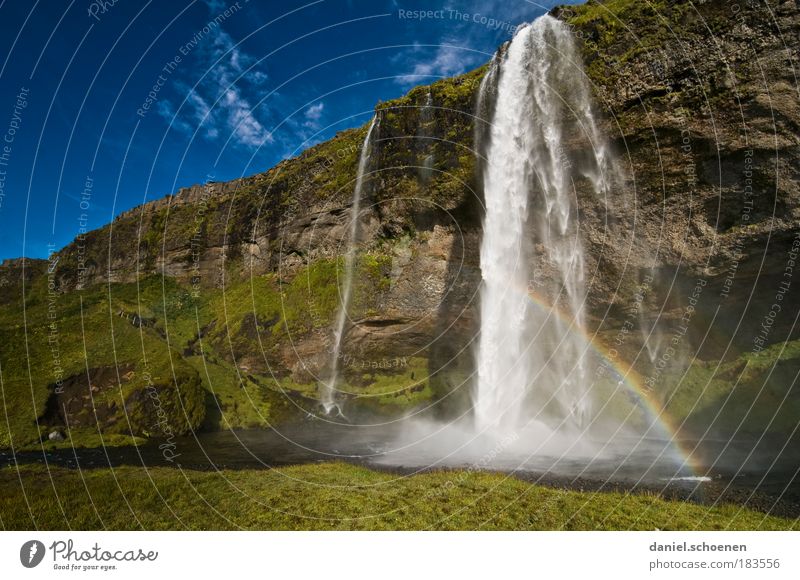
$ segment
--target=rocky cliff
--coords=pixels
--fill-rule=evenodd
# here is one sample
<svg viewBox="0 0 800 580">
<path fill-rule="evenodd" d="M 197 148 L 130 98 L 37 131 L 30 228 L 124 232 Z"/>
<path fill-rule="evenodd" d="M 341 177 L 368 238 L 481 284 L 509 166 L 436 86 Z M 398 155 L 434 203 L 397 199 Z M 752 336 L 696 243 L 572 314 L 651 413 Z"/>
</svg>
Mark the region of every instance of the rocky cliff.
<svg viewBox="0 0 800 580">
<path fill-rule="evenodd" d="M 800 311 L 793 265 L 800 242 L 800 110 L 797 77 L 800 13 L 794 0 L 758 2 L 609 0 L 553 10 L 573 31 L 585 61 L 573 71 L 590 77 L 605 138 L 599 143 L 575 129 L 564 159 L 578 159 L 607 144 L 617 161 L 605 199 L 594 195 L 583 178 L 574 180 L 583 242 L 588 254 L 589 334 L 618 354 L 614 364 L 631 364 L 641 381 L 688 430 L 706 424 L 724 402 L 730 411 L 719 429 L 759 430 L 758 416 L 744 412 L 755 401 L 759 408 L 788 401 L 773 429 L 788 430 L 797 415 L 800 399 L 791 391 L 800 356 L 795 322 Z M 346 131 L 263 173 L 231 182 L 195 186 L 121 214 L 110 224 L 75 241 L 46 262 L 4 263 L 0 270 L 0 294 L 5 342 L 0 352 L 10 426 L 0 425 L 0 445 L 27 445 L 56 428 L 129 435 L 166 436 L 192 429 L 258 426 L 317 412 L 318 381 L 330 364 L 332 333 L 348 236 L 356 168 L 365 133 L 365 127 Z M 465 75 L 414 89 L 399 100 L 378 104 L 374 150 L 366 179 L 354 298 L 340 362 L 346 393 L 353 405 L 388 415 L 431 405 L 445 415 L 467 410 L 476 328 L 482 206 L 480 134 L 490 107 L 476 98 L 488 65 Z M 533 264 L 536 277 L 548 277 L 548 264 Z M 103 411 L 92 421 L 84 411 L 93 405 Z"/>
</svg>

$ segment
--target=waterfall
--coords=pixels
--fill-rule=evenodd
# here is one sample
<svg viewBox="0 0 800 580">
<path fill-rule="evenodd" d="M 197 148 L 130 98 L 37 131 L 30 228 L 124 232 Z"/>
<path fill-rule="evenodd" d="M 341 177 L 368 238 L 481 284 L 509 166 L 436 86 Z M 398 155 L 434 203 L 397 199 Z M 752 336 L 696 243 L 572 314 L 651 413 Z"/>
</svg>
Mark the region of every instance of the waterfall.
<svg viewBox="0 0 800 580">
<path fill-rule="evenodd" d="M 592 110 L 591 92 L 582 69 L 580 55 L 566 26 L 547 14 L 519 30 L 501 56 L 499 52 L 481 88 L 480 107 L 485 111 L 491 97 L 490 125 L 481 131 L 485 143 L 478 142 L 478 151 L 487 158 L 481 170 L 486 208 L 480 254 L 482 281 L 480 305 L 481 327 L 476 357 L 477 377 L 473 392 L 475 428 L 489 433 L 516 431 L 534 420 L 560 427 L 566 424 L 581 428 L 590 419 L 592 411 L 588 371 L 587 342 L 583 334 L 585 297 L 584 254 L 578 231 L 575 181 L 584 177 L 597 193 L 605 193 L 606 153 Z M 589 143 L 593 154 L 580 156 L 569 153 L 577 138 Z"/>
<path fill-rule="evenodd" d="M 472 415 L 446 421 L 420 415 L 408 418 L 380 463 L 420 467 L 450 465 L 588 476 L 650 478 L 657 472 L 667 478 L 686 473 L 686 461 L 671 434 L 652 411 L 623 363 L 586 329 L 587 274 L 596 256 L 584 251 L 579 200 L 587 204 L 587 220 L 603 203 L 604 210 L 628 203 L 625 184 L 603 140 L 593 109 L 592 95 L 580 54 L 567 26 L 548 15 L 519 29 L 512 41 L 498 50 L 481 83 L 475 109 L 476 178 L 482 186 L 485 208 L 480 254 L 480 329 L 475 352 L 475 374 L 472 385 Z M 635 313 L 630 313 L 630 329 L 635 325 Z"/>
<path fill-rule="evenodd" d="M 351 207 L 351 216 L 348 245 L 345 257 L 345 267 L 343 281 L 340 294 L 341 299 L 335 323 L 328 378 L 323 385 L 321 396 L 321 403 L 326 414 L 330 414 L 335 409 L 342 411 L 336 401 L 337 383 L 342 344 L 348 319 L 348 313 L 352 295 L 353 277 L 356 259 L 359 229 L 359 219 L 364 177 L 369 165 L 373 132 L 377 124 L 377 116 L 374 116 L 369 126 L 360 154 Z"/>
</svg>

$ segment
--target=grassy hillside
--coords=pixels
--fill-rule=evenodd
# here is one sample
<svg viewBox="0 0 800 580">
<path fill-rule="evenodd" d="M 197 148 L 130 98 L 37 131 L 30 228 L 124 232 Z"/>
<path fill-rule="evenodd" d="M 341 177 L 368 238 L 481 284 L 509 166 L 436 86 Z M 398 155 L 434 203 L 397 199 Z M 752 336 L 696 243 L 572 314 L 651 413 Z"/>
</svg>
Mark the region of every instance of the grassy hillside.
<svg viewBox="0 0 800 580">
<path fill-rule="evenodd" d="M 82 291 L 50 294 L 47 277 L 38 278 L 28 290 L 25 302 L 15 297 L 0 307 L 0 359 L 3 379 L 0 406 L 0 448 L 33 448 L 55 428 L 79 446 L 131 443 L 130 437 L 169 437 L 200 428 L 211 429 L 266 427 L 270 422 L 289 420 L 300 413 L 296 404 L 313 411 L 319 385 L 310 375 L 295 381 L 281 365 L 281 350 L 291 348 L 292 341 L 314 332 L 328 332 L 338 304 L 337 278 L 344 262 L 316 261 L 282 285 L 273 273 L 194 294 L 189 287 L 169 278 L 146 277 L 137 284 L 98 285 Z M 357 391 L 366 398 L 396 406 L 414 402 L 407 397 L 398 397 L 398 376 L 366 370 Z M 364 256 L 359 264 L 354 307 L 369 310 L 372 297 L 384 281 L 385 267 L 378 258 Z M 403 372 L 423 371 L 412 361 Z M 46 446 L 64 446 L 61 442 L 47 442 Z M 430 396 L 429 390 L 413 396 Z M 60 408 L 67 404 L 66 418 Z"/>
<path fill-rule="evenodd" d="M 124 468 L 82 471 L 25 467 L 19 473 L 11 469 L 0 470 L 0 525 L 6 529 L 161 529 L 384 530 L 477 530 L 603 530 L 683 530 L 704 529 L 735 530 L 785 530 L 797 527 L 797 520 L 776 518 L 731 504 L 712 508 L 689 503 L 668 501 L 649 495 L 574 492 L 533 485 L 502 475 L 462 471 L 438 472 L 402 478 L 344 464 L 331 463 L 266 471 L 224 471 L 215 473 L 161 469 Z M 24 487 L 25 501 L 20 501 L 20 484 Z"/>
</svg>

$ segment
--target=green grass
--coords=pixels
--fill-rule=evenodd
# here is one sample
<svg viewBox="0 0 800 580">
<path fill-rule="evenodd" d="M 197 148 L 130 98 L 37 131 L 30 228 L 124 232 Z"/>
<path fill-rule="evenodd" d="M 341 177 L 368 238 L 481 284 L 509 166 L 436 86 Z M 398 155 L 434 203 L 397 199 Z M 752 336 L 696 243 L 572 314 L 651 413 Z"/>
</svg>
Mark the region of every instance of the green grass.
<svg viewBox="0 0 800 580">
<path fill-rule="evenodd" d="M 173 431 L 186 432 L 182 404 L 191 411 L 191 425 L 214 429 L 262 427 L 292 419 L 294 406 L 287 396 L 317 398 L 319 385 L 310 377 L 293 376 L 285 367 L 280 353 L 290 334 L 295 339 L 330 327 L 338 305 L 337 275 L 342 275 L 343 260 L 319 260 L 300 268 L 292 278 L 281 282 L 272 274 L 232 282 L 223 289 L 205 289 L 197 297 L 176 281 L 155 276 L 142 279 L 138 284 L 115 284 L 57 296 L 56 305 L 60 360 L 64 377 L 81 374 L 88 369 L 125 365 L 133 369 L 132 380 L 94 395 L 96 402 L 115 401 L 121 410 L 123 401 L 146 387 L 145 370 L 165 390 Z M 791 433 L 800 414 L 800 399 L 789 388 L 800 365 L 800 341 L 792 341 L 718 365 L 716 361 L 695 362 L 684 376 L 683 371 L 665 376 L 663 397 L 669 417 L 692 431 L 709 427 L 718 435 L 771 433 Z M 0 307 L 0 369 L 3 383 L 0 401 L 0 448 L 35 448 L 54 425 L 38 424 L 55 378 L 49 340 L 47 278 L 39 278 L 29 287 L 24 327 L 21 303 L 14 300 Z M 409 358 L 402 367 L 374 368 L 344 364 L 340 388 L 358 398 L 359 403 L 379 412 L 398 413 L 434 399 L 435 394 L 427 375 L 427 358 Z M 379 313 L 379 298 L 387 288 L 391 266 L 388 249 L 360 255 L 352 312 L 355 318 Z M 115 444 L 130 442 L 129 418 L 134 424 L 134 436 L 147 436 L 153 423 L 134 408 L 111 429 L 103 429 L 104 437 L 115 436 Z M 71 430 L 69 445 L 92 447 L 99 445 L 99 430 L 85 427 Z M 121 310 L 129 314 L 139 313 L 150 322 L 140 330 L 116 314 Z M 392 361 L 391 353 L 355 353 L 355 361 Z M 202 340 L 197 339 L 198 329 L 204 330 Z"/>
<path fill-rule="evenodd" d="M 691 29 L 693 9 L 688 1 L 668 2 L 662 0 L 607 0 L 601 2 L 590 2 L 565 7 L 564 19 L 580 35 L 587 67 L 587 73 L 595 84 L 612 88 L 619 80 L 615 69 L 644 53 L 650 59 L 661 53 L 663 47 L 673 44 Z"/>
<path fill-rule="evenodd" d="M 66 431 L 69 437 L 61 441 L 52 441 L 48 440 L 41 443 L 31 444 L 15 450 L 18 451 L 27 451 L 69 449 L 77 446 L 89 448 L 98 448 L 102 447 L 111 448 L 145 444 L 147 440 L 141 437 L 135 437 L 128 435 L 109 433 L 102 434 L 98 433 L 96 429 L 84 428 L 74 428 Z"/>
<path fill-rule="evenodd" d="M 800 340 L 773 345 L 758 353 L 747 353 L 729 362 L 694 362 L 687 371 L 669 375 L 667 381 L 669 389 L 665 395 L 666 411 L 674 421 L 685 421 L 690 428 L 706 430 L 725 436 L 750 434 L 761 435 L 767 430 L 772 433 L 791 433 L 796 427 L 800 411 L 800 402 L 794 382 L 800 367 Z"/>
<path fill-rule="evenodd" d="M 204 389 L 208 392 L 207 412 L 204 426 L 213 430 L 224 429 L 268 427 L 271 414 L 271 405 L 260 387 L 243 374 L 236 373 L 234 367 L 222 361 L 213 361 L 197 355 L 186 359 L 196 370 L 202 379 Z"/>
<path fill-rule="evenodd" d="M 147 376 L 158 389 L 173 432 L 180 433 L 199 426 L 215 429 L 262 427 L 292 418 L 293 403 L 286 396 L 317 397 L 318 386 L 312 377 L 293 377 L 286 367 L 282 352 L 291 337 L 294 341 L 331 327 L 339 304 L 338 278 L 343 275 L 344 258 L 334 259 L 320 259 L 298 269 L 291 278 L 280 279 L 274 273 L 243 280 L 230 280 L 224 288 L 208 288 L 193 296 L 189 286 L 161 276 L 144 277 L 137 283 L 97 285 L 78 292 L 48 294 L 46 277 L 40 277 L 26 288 L 25 319 L 22 300 L 12 294 L 0 308 L 0 379 L 0 448 L 38 448 L 50 430 L 61 425 L 42 420 L 53 385 L 59 378 L 84 377 L 89 369 L 131 368 L 120 373 L 128 379 L 91 395 L 95 404 L 114 403 L 119 414 L 113 427 L 101 426 L 104 437 L 149 436 L 155 421 L 141 414 L 141 404 L 129 401 L 150 385 Z M 377 314 L 381 295 L 388 289 L 391 258 L 385 253 L 366 252 L 358 257 L 351 314 L 356 318 Z M 68 430 L 69 445 L 92 447 L 99 445 L 100 430 L 85 427 Z M 50 334 L 58 338 L 57 360 L 62 372 L 56 374 Z M 120 314 L 141 316 L 147 322 L 140 329 Z M 380 370 L 371 374 L 380 391 L 385 387 Z M 394 407 L 410 398 L 394 396 L 389 402 Z M 86 415 L 93 414 L 87 398 Z"/>
<path fill-rule="evenodd" d="M 110 304 L 107 287 L 97 286 L 85 292 L 61 294 L 49 299 L 46 290 L 47 278 L 39 278 L 30 290 L 23 319 L 21 301 L 0 307 L 0 330 L 4 339 L 0 343 L 0 359 L 2 371 L 2 397 L 0 405 L 0 447 L 21 447 L 38 443 L 45 425 L 37 426 L 37 419 L 44 412 L 51 386 L 57 379 L 86 374 L 87 369 L 130 364 L 134 370 L 130 380 L 116 387 L 97 394 L 95 402 L 115 400 L 121 409 L 132 394 L 153 384 L 158 387 L 162 403 L 176 432 L 183 432 L 199 423 L 201 402 L 198 377 L 176 352 L 167 348 L 155 327 L 138 328 L 116 314 L 121 306 L 131 313 L 136 312 L 135 304 L 128 299 L 134 285 L 123 288 L 121 300 L 116 300 L 114 293 L 118 285 L 113 286 Z M 135 424 L 150 423 L 133 409 L 128 418 Z M 189 425 L 185 424 L 182 404 L 189 414 Z M 143 314 L 147 315 L 156 308 L 144 305 Z M 127 424 L 127 420 L 120 420 L 119 428 Z"/>
<path fill-rule="evenodd" d="M 339 386 L 340 390 L 357 396 L 363 405 L 380 408 L 392 407 L 410 409 L 433 398 L 433 392 L 430 385 L 428 373 L 428 359 L 421 357 L 400 357 L 383 361 L 374 361 L 379 365 L 387 362 L 392 371 L 384 370 L 377 372 L 369 367 L 368 363 L 361 369 L 357 363 L 350 369 L 342 369 L 343 384 Z M 356 382 L 352 380 L 356 375 L 360 375 Z M 348 384 L 349 378 L 357 384 Z"/>
<path fill-rule="evenodd" d="M 344 256 L 337 259 L 320 259 L 302 267 L 291 277 L 281 278 L 276 274 L 269 274 L 242 281 L 230 283 L 222 290 L 212 289 L 201 292 L 198 308 L 199 326 L 216 321 L 209 334 L 209 340 L 216 349 L 223 353 L 232 346 L 235 353 L 261 357 L 263 348 L 268 357 L 271 350 L 287 343 L 289 339 L 302 337 L 313 330 L 330 327 L 336 314 L 340 301 L 338 284 L 344 274 Z M 388 273 L 392 260 L 384 255 L 368 253 L 359 257 L 354 277 L 354 299 L 351 308 L 355 317 L 371 314 L 381 292 L 388 289 Z M 181 346 L 185 346 L 197 333 L 198 322 L 193 312 L 170 319 L 170 337 L 174 335 Z M 258 333 L 254 332 L 257 323 Z"/>
<path fill-rule="evenodd" d="M 385 530 L 465 529 L 516 530 L 679 529 L 774 530 L 794 528 L 797 521 L 773 517 L 731 505 L 712 508 L 645 495 L 575 492 L 534 485 L 503 475 L 464 471 L 447 471 L 400 477 L 337 462 L 264 471 L 197 472 L 167 468 L 146 469 L 130 467 L 82 471 L 30 466 L 0 470 L 0 520 L 4 529 L 156 529 L 174 529 Z"/>
</svg>

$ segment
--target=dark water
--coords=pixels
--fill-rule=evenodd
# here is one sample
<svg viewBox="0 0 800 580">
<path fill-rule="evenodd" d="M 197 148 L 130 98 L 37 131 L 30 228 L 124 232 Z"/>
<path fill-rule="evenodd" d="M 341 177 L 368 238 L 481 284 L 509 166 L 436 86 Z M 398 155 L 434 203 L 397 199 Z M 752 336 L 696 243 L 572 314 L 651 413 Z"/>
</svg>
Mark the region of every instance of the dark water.
<svg viewBox="0 0 800 580">
<path fill-rule="evenodd" d="M 0 466 L 37 463 L 72 468 L 90 469 L 123 466 L 176 467 L 199 470 L 236 469 L 260 469 L 337 460 L 402 474 L 454 468 L 506 472 L 525 480 L 546 485 L 586 491 L 649 491 L 668 497 L 704 503 L 738 503 L 764 512 L 794 517 L 800 516 L 800 446 L 795 442 L 706 440 L 702 442 L 682 441 L 682 450 L 696 449 L 690 466 L 681 460 L 687 453 L 676 454 L 674 444 L 656 440 L 639 441 L 623 449 L 582 457 L 569 454 L 525 453 L 528 445 L 517 442 L 513 451 L 486 447 L 470 453 L 453 453 L 456 447 L 450 439 L 437 439 L 424 436 L 410 443 L 399 438 L 399 426 L 359 427 L 316 420 L 276 430 L 251 430 L 207 433 L 134 447 L 20 452 L 0 451 Z"/>
</svg>

